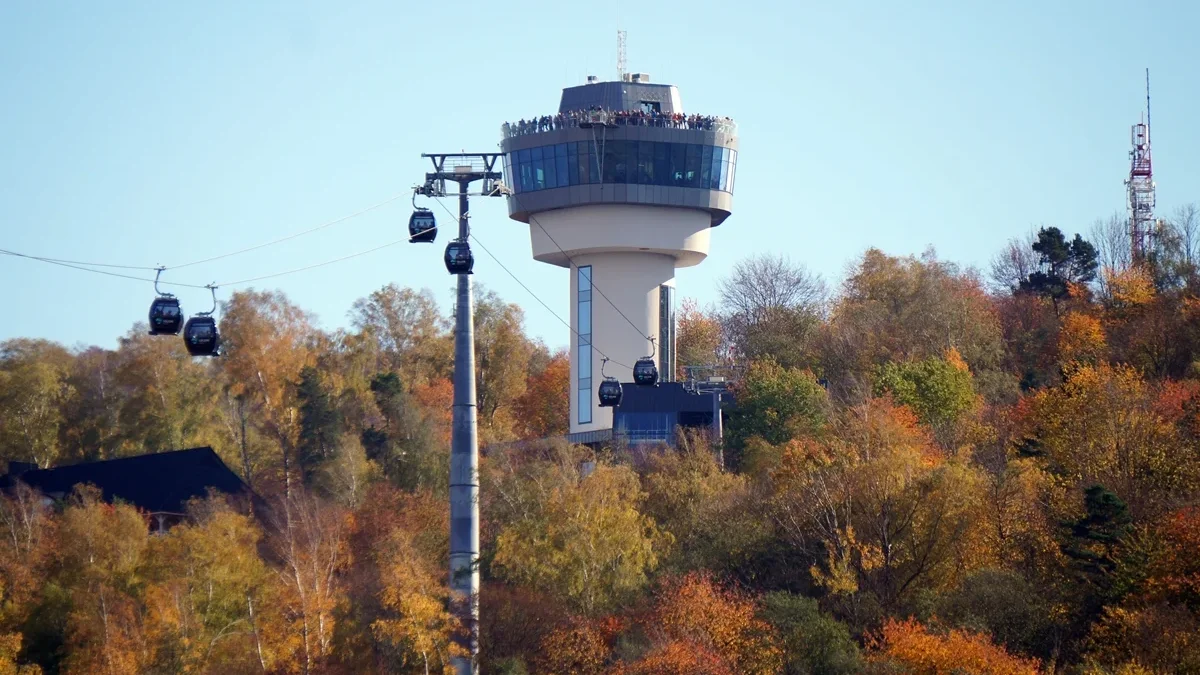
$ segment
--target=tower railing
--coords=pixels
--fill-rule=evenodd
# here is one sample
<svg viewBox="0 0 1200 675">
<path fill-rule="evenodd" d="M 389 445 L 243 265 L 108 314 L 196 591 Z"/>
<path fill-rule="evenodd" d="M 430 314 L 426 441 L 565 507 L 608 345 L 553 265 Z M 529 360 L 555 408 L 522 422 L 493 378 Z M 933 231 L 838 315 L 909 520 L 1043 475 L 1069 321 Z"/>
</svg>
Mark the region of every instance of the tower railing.
<svg viewBox="0 0 1200 675">
<path fill-rule="evenodd" d="M 725 117 L 693 114 L 648 112 L 641 110 L 619 111 L 595 109 L 572 111 L 542 116 L 516 122 L 505 122 L 500 130 L 504 138 L 509 138 L 574 128 L 584 128 L 597 126 L 616 127 L 628 126 L 666 128 L 688 130 L 708 131 L 736 135 L 738 127 L 732 118 Z"/>
</svg>

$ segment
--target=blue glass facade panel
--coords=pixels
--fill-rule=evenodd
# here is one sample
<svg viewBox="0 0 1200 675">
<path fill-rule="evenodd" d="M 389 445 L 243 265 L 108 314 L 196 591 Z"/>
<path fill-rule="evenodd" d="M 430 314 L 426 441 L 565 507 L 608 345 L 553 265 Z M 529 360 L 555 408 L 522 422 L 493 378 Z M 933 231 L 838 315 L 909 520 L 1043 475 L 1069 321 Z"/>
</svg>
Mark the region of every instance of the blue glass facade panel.
<svg viewBox="0 0 1200 675">
<path fill-rule="evenodd" d="M 577 391 L 577 419 L 579 424 L 587 424 L 592 422 L 592 361 L 591 330 L 592 311 L 591 294 L 591 266 L 577 267 L 577 296 L 578 328 Z"/>
<path fill-rule="evenodd" d="M 509 153 L 505 156 L 505 167 L 517 193 L 562 187 L 602 183 L 688 187 L 733 192 L 733 176 L 737 153 L 729 148 L 707 145 L 630 140 L 611 140 L 595 143 L 584 141 L 538 147 Z"/>
<path fill-rule="evenodd" d="M 684 185 L 686 187 L 699 188 L 699 171 L 701 155 L 701 146 L 694 144 L 688 144 L 686 150 Z"/>
<path fill-rule="evenodd" d="M 565 187 L 570 185 L 569 178 L 567 149 L 565 144 L 560 144 L 556 146 L 555 162 L 556 164 L 557 187 Z"/>
</svg>

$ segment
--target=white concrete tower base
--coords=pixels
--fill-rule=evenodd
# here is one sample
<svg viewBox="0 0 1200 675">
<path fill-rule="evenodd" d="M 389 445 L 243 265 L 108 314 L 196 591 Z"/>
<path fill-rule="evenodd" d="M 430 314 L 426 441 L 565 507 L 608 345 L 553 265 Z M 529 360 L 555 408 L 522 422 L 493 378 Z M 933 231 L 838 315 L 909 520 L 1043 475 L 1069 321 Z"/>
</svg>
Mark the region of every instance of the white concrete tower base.
<svg viewBox="0 0 1200 675">
<path fill-rule="evenodd" d="M 632 366 L 638 358 L 650 355 L 654 347 L 645 336 L 657 337 L 659 333 L 660 285 L 674 285 L 675 261 L 671 256 L 643 253 L 609 253 L 603 254 L 572 256 L 579 268 L 590 268 L 592 288 L 591 301 L 591 386 L 586 391 L 579 388 L 580 341 L 572 334 L 571 355 L 571 433 L 612 428 L 612 408 L 600 408 L 596 391 L 602 378 L 602 351 L 612 359 L 604 368 L 604 373 L 625 382 L 632 382 Z M 572 301 L 571 326 L 582 334 L 587 327 L 579 315 L 580 302 Z M 572 269 L 571 298 L 579 298 L 579 273 Z M 580 423 L 580 404 L 590 406 L 591 423 Z"/>
<path fill-rule="evenodd" d="M 603 372 L 627 383 L 632 381 L 631 367 L 638 358 L 650 355 L 654 348 L 646 336 L 658 338 L 660 329 L 660 286 L 674 286 L 675 268 L 698 264 L 707 257 L 712 216 L 704 210 L 654 206 L 628 205 L 588 205 L 534 214 L 530 227 L 534 259 L 565 267 L 576 266 L 570 270 L 572 339 L 571 346 L 571 407 L 570 429 L 572 433 L 612 428 L 612 409 L 599 407 L 596 391 L 601 381 L 601 351 L 612 359 Z M 591 335 L 590 388 L 580 390 L 581 352 L 578 334 Z M 590 321 L 580 315 L 579 268 L 590 268 L 591 280 Z M 590 422 L 588 411 L 581 411 L 581 405 L 590 407 Z"/>
</svg>

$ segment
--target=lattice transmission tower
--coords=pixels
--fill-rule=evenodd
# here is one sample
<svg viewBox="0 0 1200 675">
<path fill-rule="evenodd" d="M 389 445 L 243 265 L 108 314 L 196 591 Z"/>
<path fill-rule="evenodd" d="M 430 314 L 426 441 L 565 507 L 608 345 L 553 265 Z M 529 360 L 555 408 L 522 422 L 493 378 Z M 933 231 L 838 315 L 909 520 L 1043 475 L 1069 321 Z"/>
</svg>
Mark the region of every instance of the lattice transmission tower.
<svg viewBox="0 0 1200 675">
<path fill-rule="evenodd" d="M 1150 105 L 1149 72 L 1147 68 L 1146 73 L 1146 108 L 1144 120 L 1133 126 L 1131 132 L 1132 148 L 1130 152 L 1131 165 L 1129 175 L 1125 182 L 1127 187 L 1129 215 L 1129 227 L 1131 262 L 1135 266 L 1143 263 L 1151 250 L 1154 227 L 1155 185 L 1153 178 L 1150 131 Z"/>
</svg>

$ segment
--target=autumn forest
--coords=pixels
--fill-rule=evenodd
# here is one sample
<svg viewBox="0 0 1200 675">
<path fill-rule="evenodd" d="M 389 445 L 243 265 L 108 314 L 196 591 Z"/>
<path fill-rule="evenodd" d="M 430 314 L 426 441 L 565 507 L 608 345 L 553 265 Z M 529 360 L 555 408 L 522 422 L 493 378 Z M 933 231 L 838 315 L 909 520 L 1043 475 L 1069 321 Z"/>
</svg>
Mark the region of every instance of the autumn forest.
<svg viewBox="0 0 1200 675">
<path fill-rule="evenodd" d="M 671 447 L 584 447 L 567 445 L 569 357 L 527 336 L 521 306 L 479 287 L 476 327 L 482 531 L 481 664 L 483 673 L 645 675 L 1031 673 L 1113 674 L 1200 673 L 1200 208 L 1186 206 L 1162 223 L 1146 259 L 1132 260 L 1119 217 L 1077 233 L 1046 226 L 1010 242 L 984 270 L 963 267 L 936 255 L 892 256 L 871 248 L 849 264 L 843 280 L 821 280 L 798 261 L 766 254 L 740 261 L 718 284 L 720 301 L 709 307 L 685 300 L 678 315 L 678 363 L 738 367 L 723 439 L 687 432 Z M 0 459 L 49 467 L 209 445 L 258 497 L 256 508 L 215 495 L 192 502 L 188 519 L 163 534 L 150 533 L 144 513 L 86 488 L 54 503 L 19 485 L 0 498 L 0 673 L 444 673 L 462 627 L 447 610 L 448 488 L 453 349 L 449 320 L 430 291 L 388 285 L 354 302 L 346 329 L 327 331 L 279 291 L 236 292 L 220 307 L 221 358 L 192 359 L 178 338 L 151 337 L 136 323 L 114 348 L 73 348 L 30 337 L 0 342 Z"/>
</svg>

